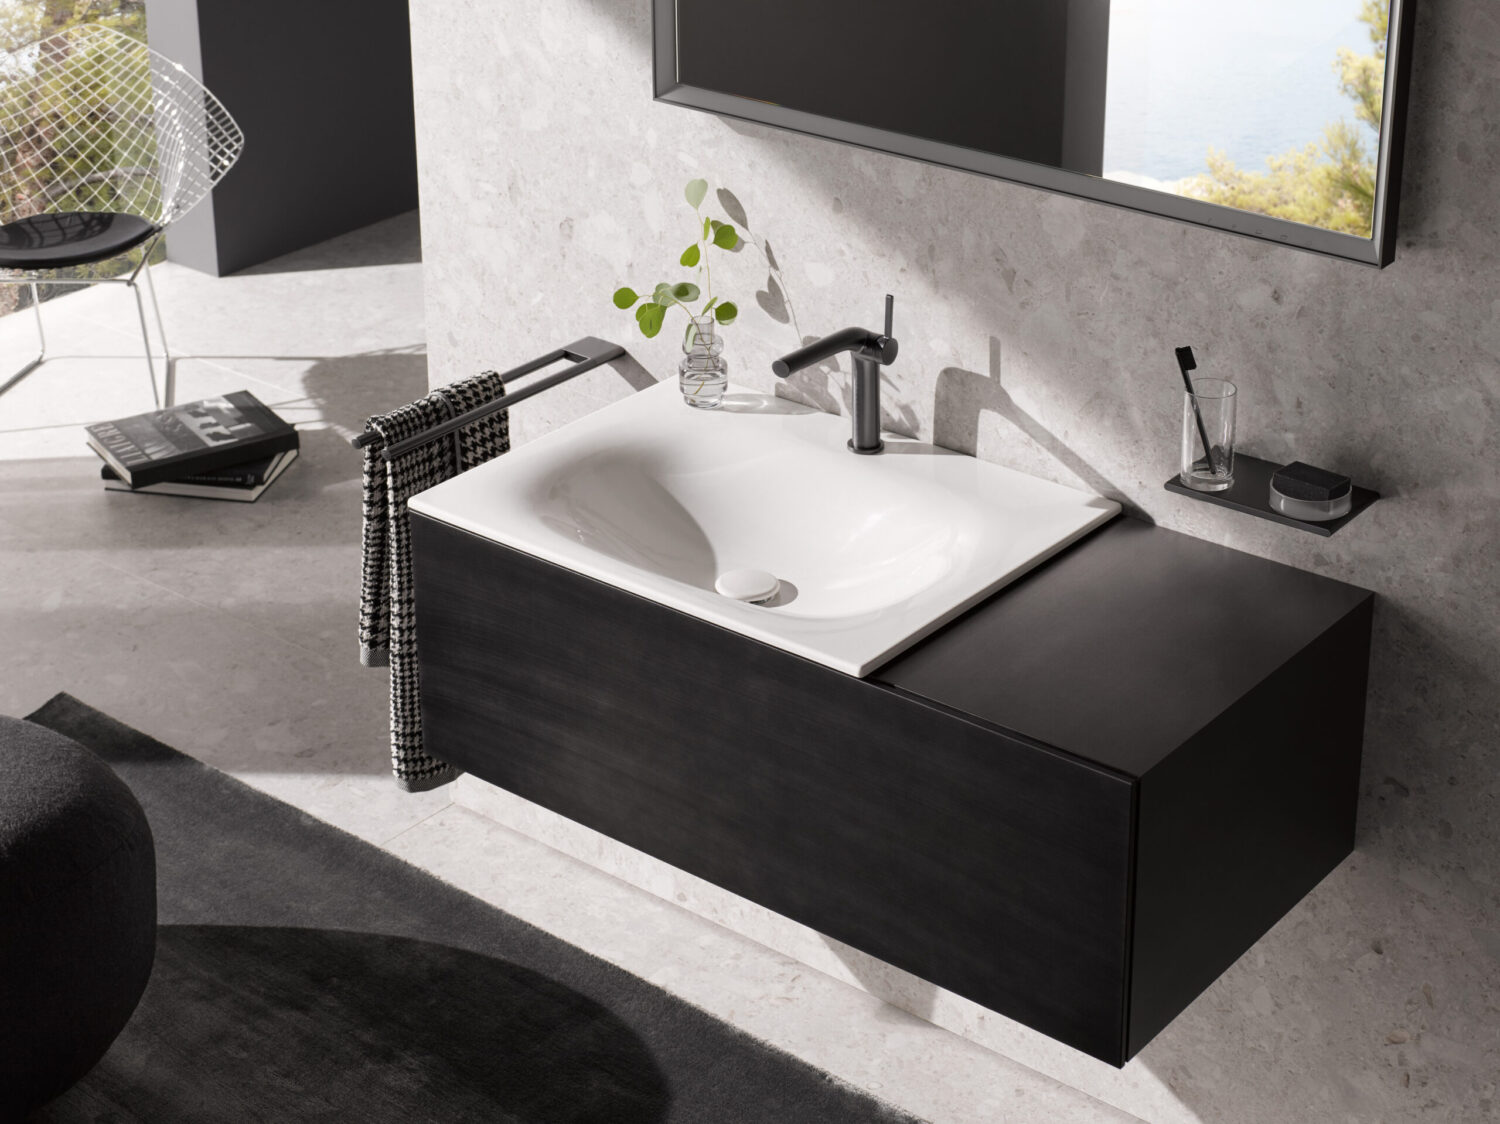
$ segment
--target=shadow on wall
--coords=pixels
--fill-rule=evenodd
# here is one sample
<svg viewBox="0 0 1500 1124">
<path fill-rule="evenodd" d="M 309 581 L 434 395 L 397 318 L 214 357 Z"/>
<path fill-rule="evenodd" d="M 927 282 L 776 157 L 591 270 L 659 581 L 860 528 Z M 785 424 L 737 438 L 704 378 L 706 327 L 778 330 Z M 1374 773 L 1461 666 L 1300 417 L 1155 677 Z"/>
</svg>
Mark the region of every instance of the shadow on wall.
<svg viewBox="0 0 1500 1124">
<path fill-rule="evenodd" d="M 987 375 L 955 367 L 943 368 L 936 381 L 933 434 L 934 444 L 973 456 L 977 452 L 979 416 L 988 410 L 1010 422 L 1083 483 L 1086 488 L 1100 496 L 1115 500 L 1131 515 L 1151 521 L 1148 515 L 1128 498 L 1125 493 L 1019 405 L 1004 386 L 1002 379 L 1002 345 L 998 338 L 989 336 L 989 371 Z"/>
<path fill-rule="evenodd" d="M 1484 907 L 1494 902 L 1494 888 L 1481 889 L 1471 878 L 1490 883 L 1492 871 L 1472 865 L 1471 855 L 1488 850 L 1484 842 L 1493 836 L 1495 803 L 1500 793 L 1491 758 L 1500 724 L 1500 704 L 1491 675 L 1474 655 L 1449 641 L 1435 605 L 1393 596 L 1377 601 L 1366 722 L 1367 738 L 1376 730 L 1384 752 L 1377 758 L 1366 755 L 1357 828 L 1357 852 L 1382 853 L 1406 863 L 1417 857 L 1399 837 L 1413 831 L 1423 845 L 1422 859 L 1442 874 L 1423 887 L 1433 902 L 1472 911 L 1462 927 L 1485 926 Z M 1500 923 L 1489 917 L 1491 936 L 1481 943 L 1492 949 L 1488 966 L 1491 994 L 1500 986 Z M 1433 715 L 1449 715 L 1473 732 L 1468 738 L 1450 738 L 1432 724 Z M 1495 1045 L 1500 1048 L 1500 1025 L 1495 1025 Z M 1472 549 L 1484 549 L 1478 536 Z"/>
</svg>

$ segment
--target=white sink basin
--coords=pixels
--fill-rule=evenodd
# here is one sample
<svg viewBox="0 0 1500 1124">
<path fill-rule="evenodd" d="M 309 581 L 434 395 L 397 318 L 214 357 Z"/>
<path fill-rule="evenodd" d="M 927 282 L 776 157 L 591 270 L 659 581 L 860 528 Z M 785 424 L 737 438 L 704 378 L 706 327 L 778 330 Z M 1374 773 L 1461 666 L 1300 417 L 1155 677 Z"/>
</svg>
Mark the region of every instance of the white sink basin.
<svg viewBox="0 0 1500 1124">
<path fill-rule="evenodd" d="M 717 412 L 684 406 L 674 380 L 647 389 L 420 494 L 410 509 L 852 675 L 868 672 L 1118 513 L 1119 504 L 930 445 L 888 435 L 885 454 L 859 457 L 846 450 L 850 421 L 734 386 Z M 736 568 L 768 571 L 781 580 L 781 592 L 763 605 L 736 601 L 714 592 L 717 577 Z"/>
</svg>

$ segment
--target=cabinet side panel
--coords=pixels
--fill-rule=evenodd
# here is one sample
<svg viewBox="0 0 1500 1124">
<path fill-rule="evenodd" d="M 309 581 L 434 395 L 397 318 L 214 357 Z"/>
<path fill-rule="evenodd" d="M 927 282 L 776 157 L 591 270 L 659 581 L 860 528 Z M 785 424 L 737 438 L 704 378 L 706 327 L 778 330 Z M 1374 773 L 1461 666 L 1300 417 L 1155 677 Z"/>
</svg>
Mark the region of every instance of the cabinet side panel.
<svg viewBox="0 0 1500 1124">
<path fill-rule="evenodd" d="M 1353 850 L 1373 599 L 1368 598 L 1143 778 L 1140 784 L 1128 1052 L 1132 1057 Z"/>
<path fill-rule="evenodd" d="M 1116 1065 L 1123 1055 L 1124 942 L 1130 785 L 1115 776 L 1007 737 L 872 683 L 855 679 L 434 521 L 413 518 L 424 729 L 429 750 L 479 777 Z"/>
</svg>

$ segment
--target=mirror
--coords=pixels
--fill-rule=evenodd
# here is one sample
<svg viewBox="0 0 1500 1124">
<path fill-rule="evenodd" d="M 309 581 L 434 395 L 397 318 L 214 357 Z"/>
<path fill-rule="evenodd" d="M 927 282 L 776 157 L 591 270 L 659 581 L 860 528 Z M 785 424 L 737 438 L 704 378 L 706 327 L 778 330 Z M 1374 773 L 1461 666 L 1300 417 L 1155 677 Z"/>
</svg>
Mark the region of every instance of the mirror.
<svg viewBox="0 0 1500 1124">
<path fill-rule="evenodd" d="M 1375 265 L 1392 260 L 1412 0 L 1263 0 L 1230 6 L 1194 0 L 925 0 L 915 8 L 906 0 L 654 0 L 656 99 L 759 122 Z"/>
</svg>

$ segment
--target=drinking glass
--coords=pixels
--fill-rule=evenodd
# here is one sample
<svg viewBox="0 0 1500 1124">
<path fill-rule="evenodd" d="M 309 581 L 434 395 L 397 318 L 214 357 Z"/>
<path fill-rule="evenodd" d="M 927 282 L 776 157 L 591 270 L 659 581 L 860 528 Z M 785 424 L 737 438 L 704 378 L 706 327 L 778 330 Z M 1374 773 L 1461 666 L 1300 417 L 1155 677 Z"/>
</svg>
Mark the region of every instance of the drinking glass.
<svg viewBox="0 0 1500 1124">
<path fill-rule="evenodd" d="M 1236 387 L 1229 380 L 1213 378 L 1196 378 L 1193 393 L 1183 392 L 1181 458 L 1180 479 L 1185 486 L 1201 491 L 1216 492 L 1228 489 L 1233 484 L 1233 465 L 1236 419 Z"/>
</svg>

